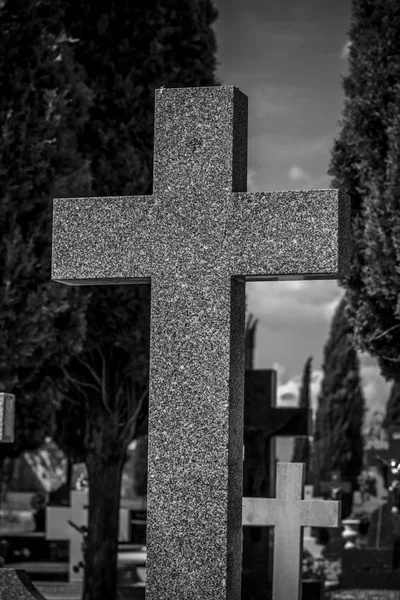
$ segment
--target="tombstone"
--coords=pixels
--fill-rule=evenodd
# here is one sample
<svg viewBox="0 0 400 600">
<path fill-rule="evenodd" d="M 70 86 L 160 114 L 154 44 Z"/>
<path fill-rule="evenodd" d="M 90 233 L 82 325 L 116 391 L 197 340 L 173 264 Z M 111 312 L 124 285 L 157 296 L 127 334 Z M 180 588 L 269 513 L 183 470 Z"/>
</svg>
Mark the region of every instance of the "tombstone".
<svg viewBox="0 0 400 600">
<path fill-rule="evenodd" d="M 0 598 L 6 600 L 47 600 L 35 587 L 30 580 L 25 571 L 21 570 L 10 569 L 3 566 L 4 560 L 0 557 Z M 9 443 L 14 441 L 15 396 L 11 394 L 0 393 L 0 443 Z"/>
<path fill-rule="evenodd" d="M 12 443 L 14 440 L 14 431 L 15 409 L 15 396 L 12 394 L 4 393 L 0 393 L 0 443 Z"/>
<path fill-rule="evenodd" d="M 351 251 L 350 198 L 335 189 L 324 190 L 247 193 L 247 99 L 236 87 L 215 87 L 157 90 L 155 96 L 154 176 L 152 196 L 54 199 L 52 280 L 71 285 L 151 283 L 151 323 L 148 443 L 147 549 L 146 600 L 214 598 L 238 600 L 241 586 L 245 283 L 251 280 L 306 279 L 337 279 L 348 272 Z"/>
<path fill-rule="evenodd" d="M 340 505 L 339 501 L 309 500 L 304 500 L 304 485 L 305 471 L 303 463 L 277 463 L 276 498 L 243 498 L 243 523 L 252 526 L 274 526 L 274 552 L 273 585 L 273 600 L 280 600 L 301 598 L 301 569 L 303 549 L 303 526 L 338 527 L 340 522 Z"/>
<path fill-rule="evenodd" d="M 74 583 L 83 581 L 83 566 L 82 545 L 83 537 L 78 528 L 87 525 L 88 491 L 86 490 L 82 491 L 72 490 L 71 495 L 71 503 L 70 507 L 60 507 L 50 506 L 46 508 L 46 539 L 54 541 L 69 540 L 69 582 Z M 130 522 L 129 521 L 129 511 L 125 509 L 120 509 L 120 519 L 119 542 L 125 542 L 129 541 Z"/>
<path fill-rule="evenodd" d="M 244 435 L 245 457 L 243 467 L 243 496 L 248 497 L 273 497 L 275 490 L 275 478 L 276 464 L 274 436 L 308 436 L 312 430 L 312 410 L 304 408 L 288 408 L 276 407 L 277 389 L 276 371 L 272 369 L 245 371 L 244 418 Z M 272 586 L 272 561 L 273 527 L 243 527 L 242 597 L 246 598 L 250 589 L 253 597 L 263 597 Z"/>
</svg>

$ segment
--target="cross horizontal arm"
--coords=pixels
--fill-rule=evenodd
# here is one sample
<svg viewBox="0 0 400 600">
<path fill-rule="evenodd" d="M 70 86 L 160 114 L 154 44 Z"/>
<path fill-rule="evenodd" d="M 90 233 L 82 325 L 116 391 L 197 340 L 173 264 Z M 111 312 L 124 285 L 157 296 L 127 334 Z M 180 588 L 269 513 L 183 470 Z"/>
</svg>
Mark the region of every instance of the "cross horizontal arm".
<svg viewBox="0 0 400 600">
<path fill-rule="evenodd" d="M 252 498 L 248 497 L 242 499 L 242 525 L 247 526 L 275 526 L 278 522 L 276 506 L 276 499 L 268 498 Z"/>
<path fill-rule="evenodd" d="M 232 206 L 227 224 L 227 229 L 232 249 L 230 273 L 243 276 L 248 280 L 260 280 L 277 279 L 281 276 L 287 276 L 294 279 L 335 279 L 348 272 L 351 248 L 350 213 L 350 198 L 338 190 L 312 190 L 304 191 L 241 193 L 233 194 L 231 198 Z M 232 226 L 228 223 L 232 218 Z"/>
<path fill-rule="evenodd" d="M 292 407 L 272 407 L 268 409 L 268 421 L 267 419 L 268 428 L 267 435 L 294 437 L 309 437 L 312 433 L 312 409 Z M 265 433 L 265 428 L 263 430 Z"/>
<path fill-rule="evenodd" d="M 53 204 L 52 275 L 53 280 L 72 285 L 119 283 L 150 283 L 153 250 L 156 240 L 153 223 L 157 220 L 158 205 L 157 200 L 151 196 L 135 197 L 108 197 L 104 198 L 88 197 L 69 199 L 54 199 Z"/>
<path fill-rule="evenodd" d="M 330 527 L 339 527 L 341 520 L 341 502 L 337 501 L 315 500 L 304 500 L 298 501 L 299 513 L 299 519 L 302 526 Z"/>
</svg>

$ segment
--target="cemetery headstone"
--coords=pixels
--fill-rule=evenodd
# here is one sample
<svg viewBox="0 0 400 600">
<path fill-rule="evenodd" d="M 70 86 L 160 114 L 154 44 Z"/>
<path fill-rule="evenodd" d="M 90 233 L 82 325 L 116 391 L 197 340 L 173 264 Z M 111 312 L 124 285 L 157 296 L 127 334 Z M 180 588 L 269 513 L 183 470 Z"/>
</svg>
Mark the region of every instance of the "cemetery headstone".
<svg viewBox="0 0 400 600">
<path fill-rule="evenodd" d="M 308 436 L 312 430 L 312 410 L 301 408 L 284 408 L 276 406 L 277 390 L 276 370 L 270 369 L 264 370 L 245 370 L 244 420 L 244 435 L 245 457 L 243 467 L 243 496 L 248 497 L 273 497 L 275 490 L 276 458 L 274 436 Z M 242 596 L 245 599 L 249 589 L 254 597 L 265 597 L 266 591 L 272 588 L 272 548 L 273 542 L 272 527 L 243 527 Z"/>
<path fill-rule="evenodd" d="M 3 567 L 4 560 L 0 557 L 0 598 L 6 600 L 46 600 L 35 587 L 30 580 L 25 571 L 12 569 Z M 0 395 L 0 443 L 13 442 L 14 438 L 15 395 L 2 393 Z"/>
<path fill-rule="evenodd" d="M 274 545 L 273 596 L 274 600 L 286 600 L 290 598 L 301 598 L 301 569 L 303 545 L 303 526 L 314 526 L 338 527 L 340 522 L 340 503 L 336 501 L 314 500 L 304 500 L 304 463 L 277 463 L 276 498 L 243 498 L 243 523 L 251 526 L 274 525 Z"/>
<path fill-rule="evenodd" d="M 14 440 L 14 430 L 15 408 L 15 396 L 12 394 L 4 393 L 0 393 L 0 443 L 12 443 Z"/>
<path fill-rule="evenodd" d="M 69 581 L 74 583 L 83 581 L 83 566 L 82 545 L 83 537 L 78 528 L 87 526 L 88 490 L 81 491 L 72 490 L 71 495 L 71 507 L 61 507 L 49 506 L 46 510 L 46 540 L 69 540 Z M 120 519 L 119 542 L 125 542 L 129 540 L 129 532 L 130 528 L 129 517 L 129 511 L 125 509 L 120 509 Z"/>
<path fill-rule="evenodd" d="M 155 115 L 153 196 L 54 199 L 52 280 L 71 285 L 151 283 L 151 324 L 148 447 L 147 544 L 147 600 L 192 598 L 239 599 L 241 586 L 245 283 L 251 280 L 304 279 L 337 279 L 348 270 L 351 249 L 350 198 L 335 189 L 324 190 L 247 193 L 247 98 L 234 86 L 156 90 Z M 298 573 L 298 564 L 289 567 Z"/>
</svg>

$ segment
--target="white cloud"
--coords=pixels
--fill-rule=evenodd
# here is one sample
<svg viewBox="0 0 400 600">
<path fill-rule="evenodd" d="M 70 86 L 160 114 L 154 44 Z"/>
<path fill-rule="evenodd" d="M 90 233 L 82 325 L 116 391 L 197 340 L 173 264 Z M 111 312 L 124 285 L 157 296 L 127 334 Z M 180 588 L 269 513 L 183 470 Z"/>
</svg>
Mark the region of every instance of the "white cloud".
<svg viewBox="0 0 400 600">
<path fill-rule="evenodd" d="M 296 165 L 292 165 L 289 170 L 288 175 L 288 176 L 291 181 L 298 182 L 305 182 L 309 183 L 311 180 L 311 176 L 305 171 L 300 167 Z"/>
<path fill-rule="evenodd" d="M 391 384 L 387 383 L 381 376 L 377 365 L 371 365 L 365 366 L 360 364 L 360 375 L 366 407 L 365 420 L 367 426 L 375 410 L 385 412 L 387 400 L 389 395 Z M 302 378 L 302 374 L 297 374 L 285 383 L 278 385 L 277 396 L 277 402 L 278 406 L 298 406 Z M 318 404 L 318 399 L 320 392 L 323 376 L 323 370 L 317 369 L 312 372 L 310 391 L 311 404 L 314 417 Z M 279 368 L 285 370 L 284 366 L 279 363 Z"/>
<path fill-rule="evenodd" d="M 286 371 L 286 367 L 282 364 L 277 362 L 272 364 L 272 369 L 273 369 L 277 371 L 277 384 L 278 388 L 282 384 L 282 380 L 284 375 Z"/>
<path fill-rule="evenodd" d="M 329 154 L 332 144 L 332 140 L 327 137 L 323 137 L 315 139 L 293 138 L 288 139 L 288 137 L 283 135 L 270 133 L 268 134 L 258 133 L 254 138 L 253 143 L 257 153 L 261 156 L 271 157 L 275 161 L 289 160 L 294 161 L 303 158 L 307 158 L 314 157 L 315 155 L 319 156 L 324 153 Z"/>
<path fill-rule="evenodd" d="M 351 42 L 349 39 L 342 48 L 340 55 L 340 58 L 343 60 L 347 59 L 349 55 L 350 52 Z"/>
<path fill-rule="evenodd" d="M 248 170 L 247 181 L 247 191 L 249 192 L 253 192 L 257 191 L 256 182 L 256 176 L 257 174 L 255 169 L 250 169 Z"/>
<path fill-rule="evenodd" d="M 333 320 L 332 319 L 337 308 L 341 300 L 344 293 L 343 291 L 343 294 L 335 298 L 330 302 L 326 303 L 324 308 L 326 315 L 329 320 Z"/>
</svg>

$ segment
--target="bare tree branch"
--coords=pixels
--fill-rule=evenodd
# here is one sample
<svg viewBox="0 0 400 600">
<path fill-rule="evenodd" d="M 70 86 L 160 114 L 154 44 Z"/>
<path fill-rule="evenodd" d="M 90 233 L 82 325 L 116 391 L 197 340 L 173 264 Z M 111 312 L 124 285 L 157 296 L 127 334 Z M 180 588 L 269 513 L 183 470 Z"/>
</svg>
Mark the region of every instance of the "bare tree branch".
<svg viewBox="0 0 400 600">
<path fill-rule="evenodd" d="M 121 437 L 124 443 L 128 443 L 129 444 L 132 439 L 138 416 L 143 405 L 143 403 L 148 394 L 149 390 L 147 386 L 141 397 L 140 397 L 133 415 L 130 416 L 123 430 Z"/>
<path fill-rule="evenodd" d="M 398 324 L 391 327 L 387 330 L 378 334 L 375 336 L 370 337 L 368 341 L 370 342 L 375 341 L 386 335 L 395 329 L 400 327 L 400 324 Z M 390 360 L 394 360 L 392 359 L 387 359 Z"/>
<path fill-rule="evenodd" d="M 110 415 L 114 414 L 107 399 L 107 360 L 99 346 L 97 349 L 100 355 L 101 361 L 101 397 L 102 403 L 106 411 Z"/>
<path fill-rule="evenodd" d="M 97 384 L 98 385 L 97 390 L 101 387 L 102 382 L 101 379 L 93 368 L 89 363 L 89 362 L 81 358 L 78 358 L 79 362 L 87 369 L 92 376 L 94 380 Z"/>
</svg>

